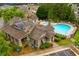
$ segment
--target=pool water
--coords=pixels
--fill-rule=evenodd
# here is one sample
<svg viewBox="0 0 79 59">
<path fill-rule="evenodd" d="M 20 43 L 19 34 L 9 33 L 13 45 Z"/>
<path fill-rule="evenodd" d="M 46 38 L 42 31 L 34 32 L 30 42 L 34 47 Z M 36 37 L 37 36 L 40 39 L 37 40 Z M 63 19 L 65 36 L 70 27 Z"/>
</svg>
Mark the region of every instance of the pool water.
<svg viewBox="0 0 79 59">
<path fill-rule="evenodd" d="M 71 28 L 68 24 L 60 23 L 58 24 L 52 24 L 50 25 L 54 28 L 54 32 L 64 35 L 66 35 L 66 34 Z M 41 24 L 45 26 L 49 25 L 48 24 L 48 22 L 42 22 Z"/>
<path fill-rule="evenodd" d="M 69 25 L 65 24 L 53 24 L 50 26 L 54 27 L 54 32 L 65 35 L 70 29 L 71 29 Z"/>
</svg>

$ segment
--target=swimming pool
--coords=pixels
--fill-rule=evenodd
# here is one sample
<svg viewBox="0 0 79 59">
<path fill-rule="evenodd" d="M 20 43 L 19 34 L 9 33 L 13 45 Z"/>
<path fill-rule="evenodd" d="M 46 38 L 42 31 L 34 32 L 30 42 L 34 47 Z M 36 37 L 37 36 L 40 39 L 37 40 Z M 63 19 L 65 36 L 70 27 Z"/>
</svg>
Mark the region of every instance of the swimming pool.
<svg viewBox="0 0 79 59">
<path fill-rule="evenodd" d="M 54 32 L 57 33 L 64 35 L 66 35 L 71 28 L 72 27 L 68 24 L 63 23 L 59 23 L 53 24 L 52 22 L 51 26 L 54 28 Z M 41 22 L 41 25 L 47 26 L 48 24 L 48 22 Z"/>
<path fill-rule="evenodd" d="M 58 24 L 52 24 L 50 25 L 54 28 L 54 32 L 61 34 L 66 35 L 67 32 L 68 34 L 68 32 L 71 28 L 68 24 L 60 23 Z"/>
</svg>

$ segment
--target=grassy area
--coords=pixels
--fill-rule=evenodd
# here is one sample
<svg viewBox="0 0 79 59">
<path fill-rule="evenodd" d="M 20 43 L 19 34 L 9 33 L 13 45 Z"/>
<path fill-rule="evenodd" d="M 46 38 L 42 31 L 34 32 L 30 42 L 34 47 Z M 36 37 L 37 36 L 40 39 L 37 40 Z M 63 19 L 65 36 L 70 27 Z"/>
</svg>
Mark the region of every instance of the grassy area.
<svg viewBox="0 0 79 59">
<path fill-rule="evenodd" d="M 79 24 L 79 19 L 78 20 L 77 18 L 76 23 Z"/>
<path fill-rule="evenodd" d="M 71 39 L 66 39 L 58 41 L 60 42 L 55 42 L 60 46 L 64 46 L 72 43 L 74 41 L 72 39 L 76 40 L 74 39 L 79 39 L 79 30 L 77 30 L 73 38 Z M 79 40 L 75 41 L 78 43 Z"/>
<path fill-rule="evenodd" d="M 55 42 L 60 46 L 64 46 L 72 43 L 73 42 L 69 39 L 65 39 L 67 40 L 62 40 L 58 42 Z"/>
<path fill-rule="evenodd" d="M 78 40 L 79 36 L 79 30 L 77 30 L 74 36 L 74 38 L 77 38 Z"/>
<path fill-rule="evenodd" d="M 78 47 L 79 49 L 79 29 L 78 29 L 75 34 L 72 41 L 73 41 L 74 44 L 75 42 L 76 47 Z"/>
</svg>

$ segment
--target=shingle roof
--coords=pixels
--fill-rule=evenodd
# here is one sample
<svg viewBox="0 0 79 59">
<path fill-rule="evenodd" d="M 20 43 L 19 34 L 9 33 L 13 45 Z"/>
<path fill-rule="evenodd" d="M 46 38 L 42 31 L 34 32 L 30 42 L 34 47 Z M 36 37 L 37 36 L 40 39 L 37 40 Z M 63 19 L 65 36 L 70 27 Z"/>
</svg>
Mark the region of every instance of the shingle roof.
<svg viewBox="0 0 79 59">
<path fill-rule="evenodd" d="M 36 26 L 35 27 L 30 34 L 30 38 L 31 38 L 35 40 L 36 40 L 40 39 L 43 34 L 47 34 L 45 33 L 46 32 L 42 30 Z M 46 35 L 44 35 L 44 36 L 45 36 Z"/>
<path fill-rule="evenodd" d="M 30 38 L 34 39 L 35 40 L 42 38 L 42 36 L 45 36 L 49 38 L 53 36 L 54 34 L 52 27 L 48 25 L 48 26 L 39 25 L 35 25 L 31 22 L 29 21 L 25 21 L 24 24 L 26 30 L 20 30 L 16 28 L 12 25 L 9 25 L 3 28 L 4 32 L 5 32 L 14 38 L 18 40 L 21 39 L 25 38 L 29 30 L 30 32 L 30 35 L 29 33 Z M 30 31 L 30 30 L 31 30 L 32 31 Z"/>
<path fill-rule="evenodd" d="M 16 29 L 11 26 L 7 26 L 3 28 L 3 31 L 8 34 L 14 38 L 18 40 L 22 39 L 26 37 L 26 33 L 22 31 Z"/>
<path fill-rule="evenodd" d="M 8 25 L 4 27 L 3 30 L 5 33 L 9 34 L 11 36 L 14 38 L 19 40 L 19 39 L 22 39 L 26 37 L 27 32 L 32 28 L 33 25 L 35 25 L 30 20 L 24 21 L 23 22 L 16 23 L 12 25 Z M 25 27 L 25 30 L 22 29 L 20 29 L 18 27 L 22 27 L 23 26 L 23 27 Z M 17 24 L 21 26 L 16 27 Z M 24 24 L 24 25 L 21 24 Z M 22 26 L 21 25 L 22 25 Z"/>
<path fill-rule="evenodd" d="M 28 20 L 24 21 L 17 23 L 14 24 L 16 29 L 24 31 L 27 33 L 29 30 L 30 29 L 34 26 L 34 24 L 31 20 Z"/>
<path fill-rule="evenodd" d="M 53 27 L 49 26 L 38 25 L 36 26 L 35 27 L 31 33 L 30 32 L 30 36 L 31 38 L 36 40 L 42 38 L 41 36 L 43 36 L 41 35 L 45 36 L 49 38 L 52 37 L 54 33 L 53 34 L 52 28 Z"/>
<path fill-rule="evenodd" d="M 54 32 L 52 26 L 49 26 L 48 24 L 46 32 L 46 37 L 51 38 L 54 34 Z"/>
</svg>

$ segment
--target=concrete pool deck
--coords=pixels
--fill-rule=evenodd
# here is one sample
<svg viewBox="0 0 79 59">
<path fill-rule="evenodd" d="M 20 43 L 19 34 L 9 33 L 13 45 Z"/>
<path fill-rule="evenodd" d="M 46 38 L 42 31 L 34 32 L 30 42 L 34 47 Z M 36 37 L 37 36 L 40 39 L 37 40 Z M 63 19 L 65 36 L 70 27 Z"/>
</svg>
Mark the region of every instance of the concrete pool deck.
<svg viewBox="0 0 79 59">
<path fill-rule="evenodd" d="M 67 38 L 71 38 L 71 37 L 76 31 L 77 29 L 78 28 L 70 24 L 66 23 L 50 23 L 53 24 L 65 24 L 69 26 L 70 26 L 70 30 L 65 34 L 67 37 Z"/>
<path fill-rule="evenodd" d="M 54 24 L 52 25 L 59 24 L 65 24 L 69 26 L 70 26 L 70 30 L 66 32 L 68 33 L 64 34 L 68 37 L 66 38 L 71 38 L 74 33 L 76 32 L 77 28 L 77 27 L 67 23 L 62 23 L 64 22 L 60 23 L 51 23 L 51 25 Z M 44 26 L 45 25 L 47 24 L 49 23 L 46 21 L 46 24 L 45 23 L 45 21 L 41 22 L 40 23 L 41 26 L 44 22 Z"/>
</svg>

